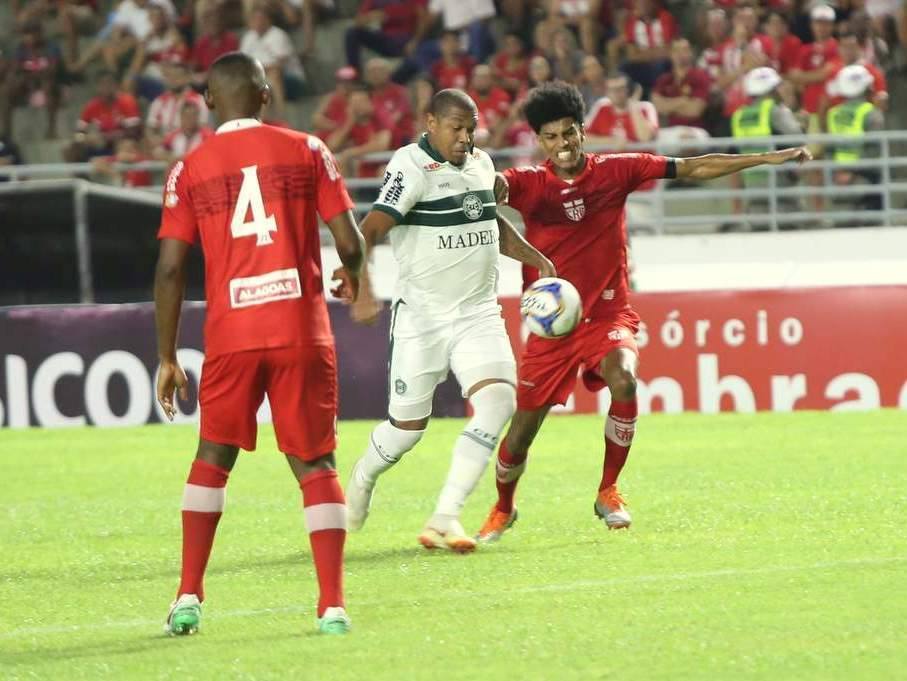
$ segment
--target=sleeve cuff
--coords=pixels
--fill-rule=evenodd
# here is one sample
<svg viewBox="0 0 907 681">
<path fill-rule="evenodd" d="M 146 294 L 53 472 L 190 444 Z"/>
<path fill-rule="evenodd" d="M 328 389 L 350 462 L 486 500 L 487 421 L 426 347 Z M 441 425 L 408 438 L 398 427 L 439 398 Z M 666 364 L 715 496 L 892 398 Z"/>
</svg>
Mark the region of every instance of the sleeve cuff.
<svg viewBox="0 0 907 681">
<path fill-rule="evenodd" d="M 394 218 L 398 224 L 403 222 L 404 216 L 395 209 L 385 205 L 377 203 L 373 205 L 373 209 L 384 213 Z"/>
</svg>

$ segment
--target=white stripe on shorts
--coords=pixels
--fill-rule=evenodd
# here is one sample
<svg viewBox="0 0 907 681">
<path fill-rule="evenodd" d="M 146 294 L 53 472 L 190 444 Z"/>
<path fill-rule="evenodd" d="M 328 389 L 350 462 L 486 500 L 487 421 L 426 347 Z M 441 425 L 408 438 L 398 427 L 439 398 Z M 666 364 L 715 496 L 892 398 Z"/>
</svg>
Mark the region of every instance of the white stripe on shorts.
<svg viewBox="0 0 907 681">
<path fill-rule="evenodd" d="M 309 533 L 330 529 L 341 529 L 346 530 L 347 526 L 347 510 L 345 504 L 335 503 L 324 503 L 322 504 L 317 504 L 304 508 L 305 517 L 306 523 Z"/>
<path fill-rule="evenodd" d="M 182 503 L 182 510 L 186 511 L 203 512 L 222 512 L 225 505 L 225 487 L 209 487 L 186 483 Z"/>
</svg>

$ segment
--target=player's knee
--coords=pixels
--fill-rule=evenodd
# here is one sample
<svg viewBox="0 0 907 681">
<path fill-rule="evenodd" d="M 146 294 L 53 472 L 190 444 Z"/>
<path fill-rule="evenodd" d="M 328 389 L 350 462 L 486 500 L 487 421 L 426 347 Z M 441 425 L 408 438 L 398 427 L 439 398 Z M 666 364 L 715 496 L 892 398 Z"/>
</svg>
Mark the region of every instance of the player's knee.
<svg viewBox="0 0 907 681">
<path fill-rule="evenodd" d="M 620 367 L 610 373 L 608 377 L 608 385 L 613 399 L 620 401 L 624 401 L 629 400 L 635 397 L 637 388 L 637 379 L 634 373 L 622 367 Z"/>
<path fill-rule="evenodd" d="M 468 399 L 476 415 L 493 426 L 496 425 L 499 432 L 513 415 L 516 409 L 516 390 L 512 384 L 504 382 L 489 383 L 477 391 Z"/>
<path fill-rule="evenodd" d="M 404 429 L 389 421 L 384 421 L 375 428 L 372 435 L 374 445 L 385 459 L 396 461 L 415 446 L 421 439 L 426 430 Z"/>
</svg>

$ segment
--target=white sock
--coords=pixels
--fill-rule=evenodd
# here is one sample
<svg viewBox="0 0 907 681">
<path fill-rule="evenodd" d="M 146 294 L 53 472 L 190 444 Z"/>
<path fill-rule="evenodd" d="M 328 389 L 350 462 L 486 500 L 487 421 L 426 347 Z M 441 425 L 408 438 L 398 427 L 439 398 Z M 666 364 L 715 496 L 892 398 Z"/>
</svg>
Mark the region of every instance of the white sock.
<svg viewBox="0 0 907 681">
<path fill-rule="evenodd" d="M 386 420 L 373 429 L 365 452 L 356 465 L 356 472 L 357 482 L 361 485 L 369 487 L 373 486 L 379 476 L 399 461 L 401 457 L 418 443 L 425 431 L 424 430 L 414 431 L 399 429 Z"/>
<path fill-rule="evenodd" d="M 474 411 L 474 415 L 454 445 L 452 460 L 448 475 L 439 497 L 435 512 L 427 525 L 440 532 L 447 532 L 452 522 L 458 519 L 467 498 L 479 481 L 497 444 L 501 432 L 515 410 L 515 388 L 507 383 L 494 383 L 480 389 L 470 399 Z"/>
</svg>

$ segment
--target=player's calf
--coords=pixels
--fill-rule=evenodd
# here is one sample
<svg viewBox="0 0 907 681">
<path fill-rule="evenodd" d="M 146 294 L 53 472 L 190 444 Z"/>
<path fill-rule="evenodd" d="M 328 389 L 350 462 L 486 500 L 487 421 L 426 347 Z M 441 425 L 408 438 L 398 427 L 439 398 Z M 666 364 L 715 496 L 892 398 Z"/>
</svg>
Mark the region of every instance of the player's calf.
<svg viewBox="0 0 907 681">
<path fill-rule="evenodd" d="M 348 528 L 351 532 L 360 530 L 367 519 L 375 485 L 379 476 L 388 470 L 400 460 L 404 454 L 410 450 L 418 443 L 425 431 L 421 430 L 406 430 L 399 428 L 387 421 L 383 421 L 372 431 L 367 449 L 355 465 L 346 492 L 346 500 L 348 511 Z"/>
</svg>

